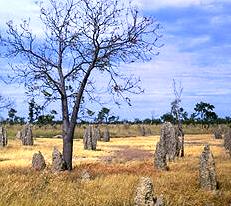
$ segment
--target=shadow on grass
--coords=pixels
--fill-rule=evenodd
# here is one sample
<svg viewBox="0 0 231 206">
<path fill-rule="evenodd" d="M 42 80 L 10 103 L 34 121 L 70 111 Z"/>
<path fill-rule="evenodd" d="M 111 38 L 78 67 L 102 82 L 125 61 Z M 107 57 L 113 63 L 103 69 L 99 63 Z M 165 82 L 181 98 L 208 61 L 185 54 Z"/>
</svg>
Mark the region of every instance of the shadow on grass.
<svg viewBox="0 0 231 206">
<path fill-rule="evenodd" d="M 0 158 L 0 162 L 7 161 L 11 160 L 8 158 Z"/>
</svg>

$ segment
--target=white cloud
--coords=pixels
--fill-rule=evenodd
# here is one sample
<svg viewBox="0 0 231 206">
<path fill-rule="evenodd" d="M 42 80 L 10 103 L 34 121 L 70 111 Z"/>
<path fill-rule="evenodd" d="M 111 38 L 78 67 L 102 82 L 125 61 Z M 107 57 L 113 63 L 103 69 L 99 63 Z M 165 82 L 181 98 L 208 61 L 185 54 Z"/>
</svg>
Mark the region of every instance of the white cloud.
<svg viewBox="0 0 231 206">
<path fill-rule="evenodd" d="M 202 36 L 197 36 L 188 38 L 186 37 L 181 40 L 179 44 L 179 48 L 184 48 L 191 49 L 191 48 L 193 49 L 197 47 L 200 47 L 202 45 L 210 42 L 211 38 L 209 35 L 200 35 Z"/>
<path fill-rule="evenodd" d="M 211 36 L 204 34 L 195 36 L 191 38 L 182 37 L 180 32 L 176 35 L 170 35 L 172 31 L 182 31 L 182 25 L 192 25 L 191 20 L 181 18 L 174 24 L 167 26 L 167 35 L 164 36 L 166 45 L 161 49 L 161 53 L 150 62 L 145 64 L 134 64 L 127 66 L 129 72 L 141 77 L 142 83 L 145 93 L 141 95 L 131 97 L 133 107 L 129 107 L 125 104 L 119 109 L 115 106 L 113 111 L 124 119 L 126 114 L 128 118 L 141 117 L 150 117 L 153 110 L 158 116 L 170 110 L 170 103 L 174 97 L 172 93 L 172 82 L 173 78 L 182 82 L 182 86 L 184 87 L 182 99 L 186 110 L 192 109 L 196 102 L 203 101 L 207 101 L 215 104 L 221 104 L 217 111 L 222 114 L 226 113 L 227 108 L 224 107 L 223 102 L 229 105 L 231 100 L 230 95 L 231 87 L 230 82 L 231 72 L 231 63 L 223 62 L 218 59 L 221 54 L 219 49 L 214 47 L 214 51 L 209 47 L 202 51 L 197 50 L 188 52 L 182 51 L 185 45 L 188 47 L 196 47 L 202 44 L 212 41 Z M 28 16 L 32 17 L 38 14 L 38 7 L 34 4 L 32 0 L 19 0 L 21 1 L 12 0 L 8 1 L 4 0 L 0 0 L 0 12 L 1 14 L 0 25 L 13 17 L 20 20 L 23 16 Z M 134 0 L 142 7 L 146 9 L 158 9 L 168 7 L 186 7 L 194 5 L 211 8 L 218 0 Z M 2 94 L 17 98 L 17 108 L 23 108 L 22 105 L 26 105 L 23 101 L 25 98 L 23 89 L 10 88 Z M 210 21 L 215 25 L 220 24 L 226 20 L 230 21 L 230 16 L 224 16 L 214 16 Z M 199 58 L 205 58 L 210 55 L 211 65 L 205 66 L 198 66 Z M 214 59 L 219 60 L 219 65 L 212 66 Z M 226 0 L 219 0 L 220 3 Z M 220 48 L 224 51 L 224 47 Z"/>
<path fill-rule="evenodd" d="M 20 24 L 23 19 L 30 19 L 31 26 L 32 30 L 36 33 L 40 33 L 41 31 L 40 27 L 39 26 L 39 18 L 38 20 L 39 14 L 39 9 L 38 5 L 35 4 L 34 0 L 19 0 L 21 1 L 12 0 L 8 1 L 4 0 L 0 0 L 0 11 L 1 15 L 0 22 L 0 27 L 4 28 L 9 20 L 13 20 L 13 21 L 16 25 Z"/>
<path fill-rule="evenodd" d="M 162 1 L 156 0 L 136 0 L 135 2 L 140 8 L 140 6 L 146 9 L 158 9 L 166 7 L 183 7 L 198 4 L 200 3 L 200 0 L 160 0 Z"/>
<path fill-rule="evenodd" d="M 193 6 L 198 6 L 210 8 L 216 3 L 220 3 L 229 2 L 229 0 L 190 0 L 151 0 L 134 0 L 133 3 L 138 6 L 148 10 L 156 10 L 167 7 L 175 7 L 179 8 Z"/>
<path fill-rule="evenodd" d="M 230 96 L 231 86 L 228 79 L 231 75 L 231 70 L 230 63 L 216 65 L 212 65 L 202 66 L 198 64 L 198 58 L 202 55 L 210 55 L 206 51 L 200 52 L 196 51 L 184 52 L 180 50 L 182 41 L 171 36 L 168 40 L 168 44 L 162 49 L 160 55 L 155 58 L 151 62 L 144 64 L 137 64 L 129 65 L 129 71 L 135 73 L 135 75 L 141 77 L 143 87 L 145 88 L 145 94 L 138 96 L 140 97 L 133 96 L 134 107 L 137 105 L 138 112 L 142 108 L 142 114 L 149 114 L 154 108 L 159 116 L 170 109 L 170 103 L 174 97 L 172 90 L 172 84 L 173 78 L 177 81 L 181 81 L 183 88 L 182 103 L 186 110 L 187 111 L 192 112 L 195 103 L 202 101 L 209 102 L 215 105 L 219 105 L 215 110 L 220 114 L 227 114 L 226 107 L 222 103 L 226 98 L 226 104 L 231 101 Z M 191 44 L 198 45 L 210 41 L 210 36 L 200 36 L 191 40 Z M 187 43 L 189 39 L 184 42 Z M 175 42 L 171 41 L 175 39 Z"/>
<path fill-rule="evenodd" d="M 218 15 L 211 18 L 211 24 L 215 26 L 223 25 L 226 24 L 230 24 L 231 22 L 231 15 Z"/>
<path fill-rule="evenodd" d="M 10 19 L 19 20 L 24 17 L 30 17 L 36 15 L 39 10 L 38 6 L 31 0 L 10 1 L 0 0 L 0 3 L 1 23 L 6 20 Z"/>
</svg>

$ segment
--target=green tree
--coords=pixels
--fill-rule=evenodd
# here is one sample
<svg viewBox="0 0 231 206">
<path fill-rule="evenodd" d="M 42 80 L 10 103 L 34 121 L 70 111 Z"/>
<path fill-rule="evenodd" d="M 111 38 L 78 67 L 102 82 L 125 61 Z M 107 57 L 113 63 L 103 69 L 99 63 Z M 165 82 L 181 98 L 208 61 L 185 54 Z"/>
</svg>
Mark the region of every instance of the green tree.
<svg viewBox="0 0 231 206">
<path fill-rule="evenodd" d="M 196 104 L 194 110 L 196 111 L 192 114 L 192 118 L 196 120 L 197 122 L 202 123 L 202 127 L 204 125 L 210 126 L 210 124 L 215 123 L 218 118 L 218 115 L 213 111 L 215 108 L 215 106 L 211 104 L 205 102 L 201 102 Z"/>
<path fill-rule="evenodd" d="M 94 117 L 92 116 L 96 113 L 94 111 L 87 109 L 87 115 L 91 117 Z"/>
<path fill-rule="evenodd" d="M 174 123 L 175 121 L 175 120 L 174 116 L 170 113 L 167 113 L 163 114 L 160 118 L 162 122 L 169 122 Z"/>
<path fill-rule="evenodd" d="M 109 123 L 117 123 L 119 119 L 119 116 L 115 116 L 113 115 L 109 117 L 108 120 Z"/>
<path fill-rule="evenodd" d="M 17 110 L 16 110 L 12 108 L 8 111 L 8 115 L 7 122 L 9 122 L 11 124 L 24 124 L 25 122 L 25 118 L 17 116 L 16 113 L 17 115 Z"/>
<path fill-rule="evenodd" d="M 29 103 L 29 109 L 28 118 L 30 123 L 32 123 L 36 121 L 37 119 L 38 121 L 39 116 L 43 110 L 43 107 L 38 105 L 35 101 L 33 97 Z"/>
<path fill-rule="evenodd" d="M 10 124 L 13 124 L 15 121 L 17 111 L 15 109 L 11 108 L 8 112 L 8 120 Z"/>
<path fill-rule="evenodd" d="M 53 124 L 55 117 L 56 113 L 57 114 L 56 110 L 52 110 L 51 109 L 50 114 L 43 115 L 39 115 L 36 122 L 37 124 L 42 125 Z"/>
<path fill-rule="evenodd" d="M 100 123 L 104 122 L 107 123 L 108 121 L 108 120 L 110 109 L 109 109 L 105 107 L 103 107 L 99 112 L 97 116 L 97 121 Z"/>
<path fill-rule="evenodd" d="M 89 123 L 89 120 L 91 122 L 95 120 L 97 118 L 93 115 L 95 115 L 95 112 L 89 109 L 86 109 L 87 117 L 84 118 L 84 120 L 82 120 L 83 125 L 84 124 Z"/>
<path fill-rule="evenodd" d="M 138 118 L 135 118 L 134 120 L 134 124 L 141 124 L 142 122 L 142 120 Z"/>
</svg>

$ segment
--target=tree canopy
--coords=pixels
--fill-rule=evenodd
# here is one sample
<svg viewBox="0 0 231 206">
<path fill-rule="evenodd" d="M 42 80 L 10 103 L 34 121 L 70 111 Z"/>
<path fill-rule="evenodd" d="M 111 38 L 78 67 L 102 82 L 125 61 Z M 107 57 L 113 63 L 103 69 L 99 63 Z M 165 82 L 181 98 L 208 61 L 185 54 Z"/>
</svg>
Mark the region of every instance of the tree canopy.
<svg viewBox="0 0 231 206">
<path fill-rule="evenodd" d="M 215 106 L 209 103 L 203 102 L 201 102 L 196 104 L 194 110 L 196 111 L 192 114 L 192 118 L 193 118 L 200 122 L 208 125 L 214 122 L 218 119 L 218 115 L 213 111 L 215 108 Z"/>
<path fill-rule="evenodd" d="M 0 35 L 0 41 L 6 56 L 12 60 L 15 58 L 19 63 L 13 66 L 18 79 L 24 82 L 29 91 L 34 94 L 43 94 L 47 102 L 59 100 L 61 104 L 63 123 L 63 153 L 67 168 L 72 170 L 72 161 L 73 139 L 74 129 L 82 103 L 86 100 L 86 95 L 90 101 L 95 99 L 95 82 L 97 82 L 97 75 L 106 74 L 109 76 L 108 87 L 107 91 L 115 96 L 115 102 L 117 102 L 116 97 L 121 97 L 130 104 L 130 100 L 125 92 L 141 93 L 140 79 L 133 76 L 124 76 L 120 65 L 140 61 L 150 61 L 154 54 L 158 54 L 158 47 L 157 40 L 161 37 L 158 35 L 159 25 L 153 18 L 143 16 L 136 8 L 117 0 L 110 0 L 106 1 L 102 0 L 93 1 L 89 0 L 49 0 L 49 5 L 45 4 L 40 4 L 40 20 L 43 27 L 43 33 L 37 37 L 30 27 L 30 21 L 24 19 L 20 25 L 14 25 L 13 21 L 7 21 L 8 30 L 5 35 Z"/>
</svg>

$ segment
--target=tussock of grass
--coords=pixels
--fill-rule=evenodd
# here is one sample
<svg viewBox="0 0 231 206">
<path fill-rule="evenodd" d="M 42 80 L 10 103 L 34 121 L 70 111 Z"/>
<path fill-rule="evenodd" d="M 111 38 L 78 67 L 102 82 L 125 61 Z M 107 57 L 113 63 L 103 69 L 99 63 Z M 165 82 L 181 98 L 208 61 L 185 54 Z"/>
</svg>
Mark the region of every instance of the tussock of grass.
<svg viewBox="0 0 231 206">
<path fill-rule="evenodd" d="M 0 205 L 73 205 L 113 206 L 124 205 L 133 205 L 133 200 L 136 186 L 140 176 L 150 176 L 153 180 L 155 193 L 158 195 L 163 194 L 168 206 L 203 206 L 207 204 L 213 204 L 217 206 L 227 206 L 231 201 L 231 162 L 230 158 L 222 146 L 222 140 L 213 140 L 210 135 L 186 135 L 185 157 L 177 160 L 169 164 L 170 170 L 161 172 L 153 169 L 153 157 L 155 145 L 159 138 L 158 136 L 121 138 L 112 138 L 110 143 L 99 142 L 97 151 L 87 151 L 83 150 L 82 140 L 74 140 L 74 170 L 70 172 L 52 173 L 50 169 L 52 149 L 56 145 L 61 151 L 62 145 L 62 139 L 56 139 L 40 138 L 35 140 L 35 145 L 26 147 L 21 145 L 20 141 L 16 140 L 10 140 L 9 145 L 5 148 L 0 149 Z M 203 150 L 203 144 L 207 142 L 211 144 L 211 149 L 214 155 L 216 163 L 217 173 L 220 189 L 216 193 L 205 191 L 199 188 L 198 179 L 198 168 L 199 156 Z M 42 152 L 49 167 L 42 172 L 36 172 L 31 169 L 31 160 L 33 153 L 39 150 Z M 85 182 L 81 180 L 80 175 L 83 170 L 87 170 L 91 175 L 92 179 Z M 106 161 L 107 158 L 111 158 L 111 161 Z"/>
</svg>

